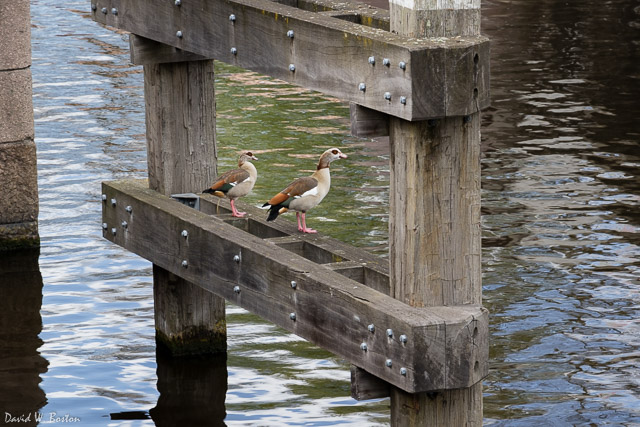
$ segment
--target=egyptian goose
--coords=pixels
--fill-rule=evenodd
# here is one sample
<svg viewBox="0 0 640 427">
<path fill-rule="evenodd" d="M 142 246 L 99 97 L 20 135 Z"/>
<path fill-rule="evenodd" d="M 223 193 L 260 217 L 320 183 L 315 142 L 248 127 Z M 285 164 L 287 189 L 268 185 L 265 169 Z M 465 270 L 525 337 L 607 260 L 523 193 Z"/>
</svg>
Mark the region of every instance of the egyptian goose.
<svg viewBox="0 0 640 427">
<path fill-rule="evenodd" d="M 230 199 L 230 203 L 232 210 L 232 216 L 237 217 L 243 217 L 247 212 L 238 212 L 234 204 L 235 200 L 248 194 L 253 188 L 257 179 L 257 170 L 250 160 L 258 160 L 249 150 L 241 154 L 238 161 L 238 168 L 229 171 L 217 177 L 214 183 L 211 187 L 204 190 L 203 193 L 210 193 L 220 197 L 226 197 Z"/>
<path fill-rule="evenodd" d="M 330 165 L 334 160 L 348 158 L 338 148 L 332 148 L 325 151 L 320 158 L 317 169 L 311 176 L 299 178 L 295 180 L 279 193 L 270 199 L 263 207 L 270 206 L 267 221 L 272 221 L 276 219 L 279 214 L 291 210 L 295 210 L 298 224 L 298 230 L 304 233 L 317 233 L 317 231 L 307 227 L 305 217 L 306 211 L 318 205 L 328 193 L 330 188 Z"/>
</svg>

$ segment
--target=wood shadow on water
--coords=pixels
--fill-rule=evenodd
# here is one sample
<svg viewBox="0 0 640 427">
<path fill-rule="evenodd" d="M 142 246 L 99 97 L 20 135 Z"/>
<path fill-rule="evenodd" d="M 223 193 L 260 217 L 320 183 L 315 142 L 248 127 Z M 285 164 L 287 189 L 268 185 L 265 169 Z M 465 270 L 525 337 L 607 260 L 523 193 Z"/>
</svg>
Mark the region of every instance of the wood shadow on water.
<svg viewBox="0 0 640 427">
<path fill-rule="evenodd" d="M 35 426 L 37 413 L 47 402 L 45 392 L 40 388 L 41 376 L 48 368 L 48 361 L 40 355 L 38 350 L 43 343 L 39 336 L 42 330 L 42 319 L 41 314 L 43 282 L 39 266 L 40 249 L 36 249 L 5 252 L 0 255 L 0 409 L 0 424 L 17 423 L 23 426 Z"/>
<path fill-rule="evenodd" d="M 160 395 L 156 406 L 149 412 L 156 426 L 172 426 L 183 425 L 216 427 L 225 425 L 225 398 L 227 390 L 227 353 L 197 357 L 171 357 L 158 350 L 156 355 L 157 361 L 158 390 Z"/>
</svg>

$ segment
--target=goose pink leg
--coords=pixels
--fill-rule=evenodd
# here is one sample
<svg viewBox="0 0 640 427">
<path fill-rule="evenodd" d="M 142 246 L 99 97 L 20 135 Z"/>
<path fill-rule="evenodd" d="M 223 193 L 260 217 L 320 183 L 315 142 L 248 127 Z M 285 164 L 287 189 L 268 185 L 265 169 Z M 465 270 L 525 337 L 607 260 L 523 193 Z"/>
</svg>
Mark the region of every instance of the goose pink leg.
<svg viewBox="0 0 640 427">
<path fill-rule="evenodd" d="M 298 212 L 296 212 L 297 221 L 298 227 L 298 231 L 303 231 L 302 224 L 301 226 L 300 213 Z"/>
<path fill-rule="evenodd" d="M 309 228 L 307 228 L 306 223 L 305 213 L 304 212 L 301 214 L 302 218 L 302 230 L 300 230 L 304 233 L 309 233 L 314 234 L 312 233 L 317 233 L 317 231 L 313 229 Z"/>
<path fill-rule="evenodd" d="M 247 213 L 245 212 L 239 212 L 236 208 L 234 202 L 234 200 L 230 200 L 230 204 L 232 209 L 232 216 L 237 217 L 245 217 L 243 216 Z"/>
</svg>

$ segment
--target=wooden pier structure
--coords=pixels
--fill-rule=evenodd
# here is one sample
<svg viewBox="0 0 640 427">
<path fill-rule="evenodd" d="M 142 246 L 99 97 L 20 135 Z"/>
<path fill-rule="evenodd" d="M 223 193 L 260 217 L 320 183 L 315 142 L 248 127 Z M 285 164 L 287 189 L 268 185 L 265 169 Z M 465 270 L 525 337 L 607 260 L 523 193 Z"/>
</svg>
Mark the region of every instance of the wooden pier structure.
<svg viewBox="0 0 640 427">
<path fill-rule="evenodd" d="M 159 344 L 177 355 L 226 351 L 225 299 L 251 311 L 352 363 L 352 394 L 357 400 L 391 396 L 391 426 L 482 425 L 482 378 L 488 374 L 488 311 L 482 307 L 480 224 L 480 110 L 489 105 L 489 41 L 480 35 L 480 0 L 391 0 L 389 12 L 360 3 L 314 0 L 90 0 L 94 20 L 131 33 L 131 62 L 144 66 L 149 181 L 120 181 L 103 183 L 103 236 L 153 262 L 156 330 Z M 390 202 L 390 262 L 322 235 L 300 235 L 293 223 L 263 221 L 264 212 L 246 205 L 247 218 L 232 218 L 225 200 L 218 211 L 210 195 L 170 196 L 206 188 L 216 174 L 214 58 L 340 98 L 351 103 L 352 130 L 355 135 L 389 135 L 391 153 Z"/>
</svg>

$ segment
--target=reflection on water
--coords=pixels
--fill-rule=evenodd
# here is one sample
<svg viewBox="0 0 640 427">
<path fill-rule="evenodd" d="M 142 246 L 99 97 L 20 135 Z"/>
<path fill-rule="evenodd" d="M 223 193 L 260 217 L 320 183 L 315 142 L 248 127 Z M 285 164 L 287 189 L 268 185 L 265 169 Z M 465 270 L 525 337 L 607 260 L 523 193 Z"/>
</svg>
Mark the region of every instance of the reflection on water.
<svg viewBox="0 0 640 427">
<path fill-rule="evenodd" d="M 640 132 L 636 123 L 640 110 L 640 5 L 637 0 L 569 1 L 486 0 L 483 4 L 483 32 L 492 38 L 492 107 L 483 113 L 483 260 L 485 305 L 491 310 L 491 373 L 485 381 L 485 423 L 495 425 L 627 425 L 640 422 L 637 361 L 640 354 L 640 179 Z M 83 425 L 153 425 L 206 413 L 213 424 L 226 412 L 226 425 L 388 425 L 388 401 L 354 402 L 349 396 L 349 370 L 343 361 L 239 308 L 228 306 L 228 385 L 200 380 L 225 377 L 218 363 L 200 367 L 201 379 L 190 368 L 156 360 L 153 324 L 151 265 L 100 238 L 100 181 L 117 178 L 145 176 L 144 108 L 141 69 L 128 64 L 127 36 L 98 26 L 90 20 L 86 0 L 32 0 L 34 101 L 39 165 L 42 294 L 30 296 L 25 319 L 42 319 L 24 334 L 23 350 L 29 354 L 33 369 L 3 368 L 17 361 L 4 359 L 2 374 L 31 386 L 25 411 L 55 412 L 81 418 Z M 332 168 L 332 193 L 308 216 L 309 225 L 340 239 L 383 255 L 387 253 L 388 147 L 385 142 L 348 138 L 348 107 L 331 99 L 269 78 L 216 63 L 220 170 L 232 167 L 241 148 L 258 152 L 260 178 L 247 203 L 258 205 L 292 179 L 314 169 L 317 157 L 326 147 L 340 146 L 350 159 Z M 226 408 L 210 402 L 226 387 Z"/>
<path fill-rule="evenodd" d="M 169 427 L 180 426 L 223 426 L 225 415 L 225 397 L 227 390 L 227 355 L 223 354 L 207 357 L 186 357 L 172 358 L 157 352 L 157 362 L 158 390 L 160 394 L 156 407 L 150 410 L 150 414 L 156 425 Z"/>
<path fill-rule="evenodd" d="M 636 123 L 640 107 L 640 4 L 636 1 L 613 1 L 604 7 L 597 1 L 566 2 L 485 1 L 483 27 L 492 38 L 492 75 L 493 107 L 484 114 L 483 204 L 485 301 L 492 314 L 491 343 L 492 372 L 485 384 L 485 418 L 498 425 L 530 425 L 536 422 L 555 425 L 619 425 L 640 422 L 640 398 L 638 394 L 640 317 L 640 129 Z"/>
<path fill-rule="evenodd" d="M 0 257 L 0 385 L 0 409 L 1 423 L 19 422 L 21 425 L 36 426 L 36 415 L 46 403 L 45 393 L 39 386 L 41 379 L 40 375 L 47 371 L 47 360 L 40 355 L 38 348 L 42 345 L 42 341 L 38 336 L 42 330 L 42 319 L 40 315 L 43 283 L 38 264 L 39 249 L 2 253 Z"/>
</svg>

